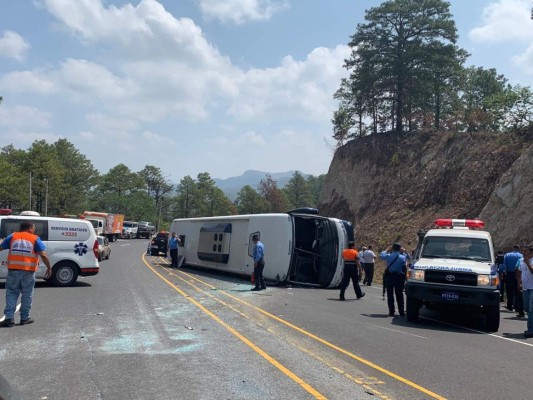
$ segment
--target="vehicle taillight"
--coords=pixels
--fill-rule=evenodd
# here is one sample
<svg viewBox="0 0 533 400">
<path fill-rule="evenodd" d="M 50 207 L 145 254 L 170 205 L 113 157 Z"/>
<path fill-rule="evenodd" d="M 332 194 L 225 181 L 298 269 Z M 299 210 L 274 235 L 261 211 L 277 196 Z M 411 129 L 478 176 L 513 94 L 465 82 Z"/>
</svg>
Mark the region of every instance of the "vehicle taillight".
<svg viewBox="0 0 533 400">
<path fill-rule="evenodd" d="M 93 252 L 96 258 L 98 259 L 99 247 L 98 240 L 95 240 L 93 247 Z"/>
<path fill-rule="evenodd" d="M 438 227 L 457 227 L 478 228 L 484 228 L 484 222 L 480 220 L 462 219 L 437 219 L 434 224 Z"/>
</svg>

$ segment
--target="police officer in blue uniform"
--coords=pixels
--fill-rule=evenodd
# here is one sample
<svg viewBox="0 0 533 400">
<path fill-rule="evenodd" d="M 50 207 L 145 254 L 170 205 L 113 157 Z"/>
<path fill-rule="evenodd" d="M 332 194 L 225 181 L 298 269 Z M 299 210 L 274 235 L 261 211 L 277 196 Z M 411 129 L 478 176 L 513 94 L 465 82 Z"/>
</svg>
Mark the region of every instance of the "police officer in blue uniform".
<svg viewBox="0 0 533 400">
<path fill-rule="evenodd" d="M 396 300 L 398 307 L 399 316 L 404 316 L 404 299 L 403 295 L 406 270 L 406 256 L 401 253 L 402 247 L 400 243 L 395 243 L 380 253 L 379 257 L 387 263 L 387 265 L 385 273 L 384 284 L 386 288 L 389 313 L 389 316 L 394 316 L 395 312 L 394 294 L 396 296 Z"/>
<path fill-rule="evenodd" d="M 507 298 L 507 309 L 510 311 L 516 310 L 517 316 L 522 317 L 524 316 L 524 311 L 522 294 L 519 288 L 515 274 L 519 260 L 523 258 L 523 256 L 520 252 L 520 245 L 514 245 L 512 251 L 505 254 L 504 257 Z"/>
</svg>

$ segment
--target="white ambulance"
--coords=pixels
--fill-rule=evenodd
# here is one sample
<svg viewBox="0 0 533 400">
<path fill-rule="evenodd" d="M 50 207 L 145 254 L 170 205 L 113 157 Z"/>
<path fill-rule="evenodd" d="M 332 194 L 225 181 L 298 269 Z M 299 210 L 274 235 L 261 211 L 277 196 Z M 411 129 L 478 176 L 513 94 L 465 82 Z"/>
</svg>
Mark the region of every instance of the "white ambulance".
<svg viewBox="0 0 533 400">
<path fill-rule="evenodd" d="M 20 230 L 20 222 L 25 221 L 30 221 L 35 224 L 35 234 L 39 236 L 45 245 L 52 269 L 52 273 L 49 282 L 56 286 L 73 286 L 79 276 L 89 276 L 98 274 L 99 270 L 98 258 L 98 243 L 94 229 L 89 221 L 81 219 L 42 217 L 26 211 L 25 215 L 11 216 L 0 216 L 0 239 L 2 240 L 12 233 Z M 6 279 L 7 273 L 7 263 L 8 249 L 0 252 L 0 279 Z M 46 270 L 44 263 L 40 260 L 39 267 L 36 273 L 36 278 L 44 279 Z"/>
</svg>

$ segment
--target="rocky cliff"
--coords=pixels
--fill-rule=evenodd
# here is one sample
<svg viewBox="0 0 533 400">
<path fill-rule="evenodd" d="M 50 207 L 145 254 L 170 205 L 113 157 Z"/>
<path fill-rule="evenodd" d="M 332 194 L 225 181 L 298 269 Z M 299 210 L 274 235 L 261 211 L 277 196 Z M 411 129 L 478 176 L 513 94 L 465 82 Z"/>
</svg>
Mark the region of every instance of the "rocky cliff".
<svg viewBox="0 0 533 400">
<path fill-rule="evenodd" d="M 515 243 L 533 243 L 533 149 L 531 135 L 521 135 L 482 133 L 422 133 L 411 135 L 392 133 L 384 133 L 355 139 L 337 149 L 329 169 L 318 206 L 322 215 L 332 216 L 352 221 L 355 225 L 357 245 L 373 244 L 380 249 L 395 241 L 399 241 L 409 250 L 417 244 L 416 232 L 421 228 L 430 229 L 437 218 L 480 218 L 486 222 L 486 229 L 492 232 L 495 248 L 507 248 Z"/>
</svg>

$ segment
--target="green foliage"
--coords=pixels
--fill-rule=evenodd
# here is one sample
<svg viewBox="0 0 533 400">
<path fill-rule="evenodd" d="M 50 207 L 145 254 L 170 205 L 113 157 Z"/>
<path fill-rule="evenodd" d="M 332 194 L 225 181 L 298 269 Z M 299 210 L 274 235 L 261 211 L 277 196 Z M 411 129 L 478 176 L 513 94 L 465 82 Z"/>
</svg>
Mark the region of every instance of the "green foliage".
<svg viewBox="0 0 533 400">
<path fill-rule="evenodd" d="M 317 203 L 313 197 L 312 189 L 310 185 L 298 171 L 296 171 L 285 187 L 281 190 L 284 193 L 288 203 L 288 208 L 292 209 L 296 208 L 307 207 L 312 207 Z"/>
<path fill-rule="evenodd" d="M 265 213 L 269 211 L 269 206 L 265 199 L 254 189 L 249 185 L 245 185 L 239 192 L 236 199 L 238 214 L 254 214 Z"/>
<path fill-rule="evenodd" d="M 476 67 L 463 68 L 469 53 L 456 46 L 457 36 L 455 24 L 449 11 L 449 3 L 442 0 L 389 0 L 376 7 L 367 10 L 364 23 L 358 25 L 349 45 L 353 51 L 344 66 L 351 72 L 349 78 L 342 80 L 339 89 L 333 97 L 339 101 L 339 108 L 332 114 L 333 136 L 339 147 L 353 137 L 390 130 L 415 132 L 441 130 L 466 131 L 501 131 L 505 129 L 522 130 L 531 124 L 532 107 L 529 88 L 510 88 L 504 76 L 491 69 Z"/>
<path fill-rule="evenodd" d="M 277 187 L 277 183 L 270 174 L 267 174 L 265 179 L 261 180 L 259 185 L 258 190 L 262 197 L 264 198 L 268 205 L 268 212 L 276 213 L 285 211 L 288 209 L 289 205 L 288 201 L 284 193 Z"/>
<path fill-rule="evenodd" d="M 451 79 L 445 72 L 452 76 L 456 68 L 445 68 L 444 66 L 458 64 L 462 62 L 458 48 L 454 44 L 457 39 L 456 28 L 449 12 L 449 3 L 441 0 L 391 0 L 383 3 L 379 6 L 368 10 L 365 17 L 367 23 L 359 25 L 349 44 L 352 49 L 351 57 L 345 66 L 352 71 L 351 80 L 359 82 L 350 85 L 352 97 L 359 108 L 363 106 L 366 114 L 384 126 L 389 119 L 391 127 L 403 132 L 403 123 L 407 112 L 413 113 L 416 105 L 409 101 L 411 93 L 425 91 L 418 81 L 419 74 L 426 74 L 428 79 L 442 80 Z M 443 66 L 440 71 L 430 77 L 429 72 L 434 70 L 436 66 Z M 377 97 L 377 104 L 371 107 L 373 101 L 370 96 Z M 362 95 L 366 97 L 366 101 L 358 97 Z"/>
</svg>

